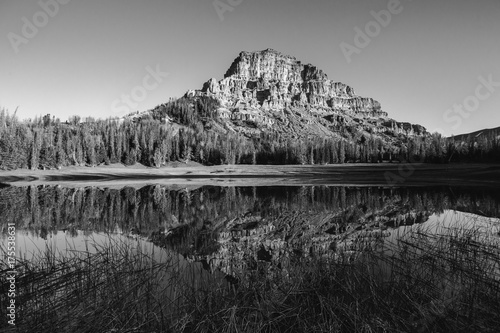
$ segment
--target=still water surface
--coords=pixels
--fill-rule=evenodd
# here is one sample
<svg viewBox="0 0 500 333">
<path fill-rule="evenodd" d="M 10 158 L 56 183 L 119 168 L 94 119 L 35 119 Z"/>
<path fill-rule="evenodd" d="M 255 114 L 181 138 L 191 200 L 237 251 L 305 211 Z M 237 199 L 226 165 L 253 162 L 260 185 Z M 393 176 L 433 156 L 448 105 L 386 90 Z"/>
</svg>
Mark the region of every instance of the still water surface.
<svg viewBox="0 0 500 333">
<path fill-rule="evenodd" d="M 180 188 L 147 185 L 142 187 L 129 187 L 114 189 L 94 187 L 68 188 L 53 186 L 8 187 L 0 189 L 0 209 L 2 221 L 2 244 L 5 244 L 7 222 L 15 223 L 17 232 L 16 249 L 18 257 L 30 260 L 48 252 L 57 256 L 69 255 L 72 251 L 95 252 L 107 244 L 127 243 L 142 252 L 151 254 L 160 261 L 163 256 L 171 259 L 174 255 L 181 266 L 193 265 L 206 271 L 231 275 L 265 261 L 279 268 L 285 262 L 297 257 L 338 257 L 340 253 L 352 255 L 367 248 L 375 248 L 384 242 L 416 228 L 424 228 L 428 231 L 439 232 L 452 227 L 479 228 L 487 239 L 500 239 L 500 190 L 488 188 L 428 187 L 387 188 L 383 187 L 315 186 L 248 187 L 208 186 Z"/>
</svg>

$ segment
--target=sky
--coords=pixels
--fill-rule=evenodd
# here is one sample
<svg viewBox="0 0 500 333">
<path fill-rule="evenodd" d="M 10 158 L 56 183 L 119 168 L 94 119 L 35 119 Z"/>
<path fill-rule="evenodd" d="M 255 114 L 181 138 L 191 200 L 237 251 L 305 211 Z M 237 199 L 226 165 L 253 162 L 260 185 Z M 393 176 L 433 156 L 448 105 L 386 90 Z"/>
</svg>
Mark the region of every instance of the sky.
<svg viewBox="0 0 500 333">
<path fill-rule="evenodd" d="M 221 79 L 240 51 L 255 51 L 271 48 L 321 68 L 331 80 L 343 82 L 353 87 L 358 95 L 377 99 L 392 119 L 424 125 L 429 131 L 451 135 L 500 126 L 500 0 L 185 0 L 36 0 L 0 0 L 0 106 L 24 119 L 50 114 L 64 121 L 74 115 L 102 118 L 121 116 L 129 112 L 147 110 L 174 97 L 181 97 L 189 89 L 200 89 L 209 78 Z"/>
</svg>

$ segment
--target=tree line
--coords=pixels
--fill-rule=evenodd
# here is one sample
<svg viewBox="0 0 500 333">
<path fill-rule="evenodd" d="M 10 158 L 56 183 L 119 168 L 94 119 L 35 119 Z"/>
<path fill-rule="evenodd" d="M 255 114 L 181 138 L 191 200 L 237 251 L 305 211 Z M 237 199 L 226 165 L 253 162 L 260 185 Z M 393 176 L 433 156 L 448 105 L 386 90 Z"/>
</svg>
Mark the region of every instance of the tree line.
<svg viewBox="0 0 500 333">
<path fill-rule="evenodd" d="M 191 190 L 184 189 L 175 190 L 159 185 L 149 185 L 138 189 L 130 187 L 115 189 L 93 187 L 81 188 L 68 188 L 57 186 L 32 185 L 25 187 L 8 187 L 0 188 L 0 209 L 5 220 L 18 222 L 18 229 L 32 230 L 36 234 L 42 236 L 61 230 L 84 230 L 100 232 L 126 232 L 133 230 L 144 235 L 149 235 L 154 232 L 186 225 L 199 231 L 209 224 L 224 229 L 226 224 L 222 222 L 246 215 L 250 212 L 254 215 L 273 220 L 286 212 L 297 211 L 334 213 L 345 224 L 380 215 L 388 214 L 393 218 L 415 212 L 441 213 L 447 209 L 454 209 L 492 217 L 500 217 L 499 194 L 491 189 L 472 189 L 424 188 L 380 188 L 358 187 L 307 186 L 263 187 L 227 187 L 207 186 Z"/>
<path fill-rule="evenodd" d="M 139 163 L 152 167 L 160 167 L 172 161 L 192 161 L 207 165 L 232 164 L 313 164 L 372 163 L 387 161 L 420 161 L 437 163 L 450 162 L 479 161 L 500 162 L 500 133 L 491 133 L 478 138 L 473 136 L 457 140 L 443 138 L 437 133 L 424 137 L 399 136 L 395 143 L 390 143 L 374 135 L 359 135 L 354 128 L 344 129 L 342 138 L 317 138 L 287 139 L 272 131 L 262 132 L 259 136 L 249 137 L 234 132 L 217 130 L 221 126 L 217 119 L 218 102 L 212 98 L 182 99 L 171 100 L 136 118 L 102 120 L 75 116 L 64 122 L 47 115 L 19 122 L 15 114 L 11 115 L 4 109 L 0 109 L 0 169 L 47 169 L 68 166 L 95 166 L 103 164 L 121 163 L 128 165 Z"/>
</svg>

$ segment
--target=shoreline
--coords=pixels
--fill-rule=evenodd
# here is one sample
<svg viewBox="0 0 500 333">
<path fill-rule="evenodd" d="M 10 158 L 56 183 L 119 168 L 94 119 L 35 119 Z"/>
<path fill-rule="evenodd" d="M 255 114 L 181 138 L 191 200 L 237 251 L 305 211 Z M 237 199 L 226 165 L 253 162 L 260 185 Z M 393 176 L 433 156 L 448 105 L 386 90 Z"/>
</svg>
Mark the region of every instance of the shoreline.
<svg viewBox="0 0 500 333">
<path fill-rule="evenodd" d="M 72 186 L 124 186 L 136 184 L 173 184 L 246 186 L 297 185 L 361 185 L 412 186 L 447 185 L 480 186 L 500 186 L 500 164 L 423 164 L 419 165 L 382 163 L 376 164 L 301 165 L 226 165 L 208 166 L 192 165 L 155 168 L 138 165 L 131 166 L 115 165 L 92 167 L 65 167 L 59 170 L 36 170 L 22 169 L 6 171 L 0 171 L 0 183 L 17 186 L 38 185 L 46 184 Z"/>
</svg>

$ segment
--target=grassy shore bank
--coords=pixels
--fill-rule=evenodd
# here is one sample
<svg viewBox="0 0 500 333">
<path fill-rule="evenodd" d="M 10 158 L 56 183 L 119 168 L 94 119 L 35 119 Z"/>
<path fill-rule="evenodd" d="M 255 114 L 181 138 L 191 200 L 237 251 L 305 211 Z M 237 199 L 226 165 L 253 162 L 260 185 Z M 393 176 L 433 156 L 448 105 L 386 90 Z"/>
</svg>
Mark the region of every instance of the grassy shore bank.
<svg viewBox="0 0 500 333">
<path fill-rule="evenodd" d="M 16 332 L 272 332 L 497 332 L 500 322 L 500 253 L 498 237 L 485 237 L 477 228 L 450 228 L 437 233 L 417 228 L 387 245 L 384 251 L 372 250 L 360 253 L 354 263 L 307 257 L 292 261 L 277 274 L 275 270 L 271 272 L 266 262 L 258 262 L 256 268 L 242 273 L 237 284 L 226 283 L 220 276 L 207 274 L 202 279 L 188 278 L 175 260 L 168 259 L 160 261 L 125 244 L 113 244 L 94 253 L 80 252 L 58 259 L 50 252 L 45 251 L 34 261 L 19 262 L 17 269 L 18 307 Z M 2 299 L 5 295 L 6 283 L 2 281 Z M 7 330 L 5 319 L 0 326 Z"/>
</svg>

